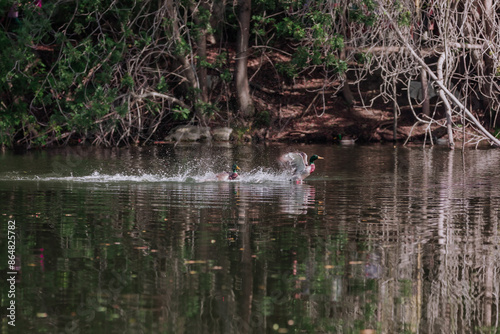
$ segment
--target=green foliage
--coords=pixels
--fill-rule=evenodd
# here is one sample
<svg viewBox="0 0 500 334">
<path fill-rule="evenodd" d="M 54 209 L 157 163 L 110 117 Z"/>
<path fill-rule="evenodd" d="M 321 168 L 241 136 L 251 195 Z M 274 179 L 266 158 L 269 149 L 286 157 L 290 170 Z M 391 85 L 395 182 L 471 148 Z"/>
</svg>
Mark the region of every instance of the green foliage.
<svg viewBox="0 0 500 334">
<path fill-rule="evenodd" d="M 273 301 L 272 297 L 266 296 L 264 297 L 263 297 L 262 301 L 259 306 L 259 310 L 264 316 L 268 316 L 272 314 L 273 310 Z"/>
<path fill-rule="evenodd" d="M 210 21 L 211 14 L 209 10 L 205 8 L 201 7 L 199 7 L 198 10 L 197 20 L 199 21 L 199 24 L 202 29 L 211 30 Z"/>
<path fill-rule="evenodd" d="M 296 68 L 290 63 L 286 62 L 288 63 L 280 63 L 276 64 L 276 69 L 278 73 L 288 79 L 293 79 L 297 77 L 298 76 L 298 72 Z"/>
<path fill-rule="evenodd" d="M 171 118 L 157 119 L 159 123 L 169 120 L 184 121 L 199 114 L 209 118 L 220 112 L 215 101 L 201 102 L 195 73 L 202 67 L 211 75 L 218 75 L 224 84 L 225 89 L 232 89 L 232 53 L 220 48 L 214 58 L 212 52 L 207 59 L 195 59 L 201 34 L 215 32 L 211 25 L 213 3 L 201 3 L 190 0 L 175 2 L 173 8 L 167 8 L 165 2 L 124 0 L 118 2 L 110 0 L 82 0 L 77 2 L 45 2 L 41 10 L 22 0 L 22 23 L 0 28 L 0 142 L 7 145 L 17 142 L 27 145 L 41 145 L 52 142 L 70 133 L 95 138 L 104 134 L 118 138 L 133 137 L 134 143 L 145 132 L 158 128 L 151 123 L 163 108 L 171 108 L 163 97 L 149 95 L 145 98 L 135 98 L 145 92 L 157 92 L 183 100 L 186 105 L 172 109 Z M 322 71 L 329 79 L 348 70 L 346 62 L 340 59 L 340 52 L 344 47 L 344 36 L 334 29 L 346 14 L 351 22 L 369 25 L 375 24 L 377 7 L 375 0 L 355 0 L 348 6 L 339 1 L 332 3 L 322 1 L 256 0 L 252 2 L 251 43 L 264 47 L 253 50 L 279 49 L 291 55 L 290 59 L 273 61 L 278 74 L 290 81 L 300 76 Z M 236 3 L 228 2 L 224 9 L 223 37 L 234 43 L 238 25 Z M 271 126 L 271 119 L 269 111 L 260 111 L 254 120 L 255 126 Z M 410 14 L 400 11 L 400 24 L 409 24 Z M 13 1 L 0 0 L 0 8 L 8 11 Z M 192 68 L 195 79 L 185 73 Z M 119 143 L 121 139 L 105 143 Z"/>
<path fill-rule="evenodd" d="M 407 298 L 411 297 L 412 293 L 412 280 L 402 279 L 400 280 L 399 281 L 399 286 L 400 296 L 404 298 L 406 297 Z"/>
<path fill-rule="evenodd" d="M 371 53 L 359 53 L 355 55 L 355 59 L 356 59 L 358 63 L 363 64 L 368 64 L 370 63 L 373 56 Z"/>
<path fill-rule="evenodd" d="M 134 32 L 133 26 L 125 27 L 132 14 L 142 9 L 132 1 L 124 1 L 117 4 L 111 1 L 86 0 L 78 3 L 60 3 L 57 7 L 52 4 L 44 2 L 42 10 L 24 5 L 21 23 L 14 34 L 0 28 L 0 96 L 2 103 L 0 107 L 0 142 L 5 145 L 11 145 L 16 141 L 32 146 L 38 146 L 46 144 L 51 136 L 57 139 L 65 132 L 74 131 L 82 133 L 92 133 L 96 131 L 106 131 L 121 124 L 116 117 L 107 117 L 115 110 L 118 117 L 125 117 L 129 109 L 128 102 L 120 101 L 120 95 L 129 90 L 133 89 L 136 84 L 134 77 L 126 71 L 118 71 L 128 47 L 131 51 L 147 47 L 153 42 L 153 35 L 141 30 Z M 158 84 L 158 91 L 168 91 L 168 85 L 164 77 Z M 156 103 L 145 103 L 144 108 L 153 112 L 158 108 Z M 47 45 L 48 49 L 34 50 L 36 45 Z M 99 16 L 89 14 L 95 11 L 102 12 Z M 8 8 L 5 1 L 0 1 L 0 5 Z M 183 53 L 182 43 L 176 48 Z M 117 76 L 121 72 L 125 72 L 124 76 Z M 106 24 L 106 29 L 99 29 Z"/>
<path fill-rule="evenodd" d="M 276 29 L 279 37 L 291 37 L 296 40 L 300 40 L 306 36 L 306 32 L 303 26 L 299 22 L 295 22 L 292 18 L 286 17 L 276 25 Z"/>
<path fill-rule="evenodd" d="M 213 68 L 213 64 L 209 62 L 205 59 L 199 59 L 199 57 L 197 57 L 195 58 L 199 60 L 199 63 L 198 63 L 200 67 L 209 68 Z"/>
<path fill-rule="evenodd" d="M 233 134 L 235 135 L 238 142 L 242 142 L 244 138 L 245 134 L 249 133 L 251 129 L 252 128 L 246 127 L 235 127 L 237 128 L 233 128 Z"/>
<path fill-rule="evenodd" d="M 274 26 L 276 22 L 276 19 L 272 17 L 267 17 L 263 15 L 252 15 L 253 27 L 252 33 L 260 37 L 265 37 L 266 33 L 266 26 Z"/>
<path fill-rule="evenodd" d="M 176 42 L 174 51 L 174 55 L 179 56 L 184 56 L 189 53 L 189 52 L 191 49 L 187 41 L 186 40 L 181 38 L 177 41 Z"/>
<path fill-rule="evenodd" d="M 398 24 L 402 26 L 406 26 L 408 27 L 411 25 L 412 15 L 410 11 L 405 11 L 401 13 L 400 14 L 398 17 Z"/>
<path fill-rule="evenodd" d="M 269 111 L 265 110 L 257 113 L 256 115 L 254 124 L 258 127 L 266 127 L 270 126 L 271 122 L 271 115 Z"/>
<path fill-rule="evenodd" d="M 134 86 L 134 81 L 133 77 L 129 74 L 128 73 L 124 75 L 122 79 L 122 85 L 128 88 L 133 88 Z"/>
<path fill-rule="evenodd" d="M 297 1 L 298 2 L 262 0 L 257 2 L 258 12 L 253 15 L 254 26 L 253 31 L 258 40 L 263 39 L 262 43 L 268 45 L 275 43 L 279 49 L 285 40 L 288 46 L 293 46 L 291 61 L 274 63 L 277 72 L 287 80 L 293 80 L 310 68 L 321 68 L 330 75 L 344 73 L 347 69 L 347 64 L 339 59 L 338 54 L 344 47 L 344 37 L 333 31 L 333 27 L 339 18 L 340 7 L 334 4 L 335 12 L 327 11 L 323 2 Z M 374 2 L 365 0 L 364 8 L 374 9 Z M 273 40 L 265 36 L 276 36 Z"/>
<path fill-rule="evenodd" d="M 373 0 L 363 0 L 358 4 L 352 4 L 349 10 L 349 17 L 350 21 L 363 24 L 367 26 L 372 26 L 376 23 L 377 16 L 375 12 L 376 8 L 376 2 Z"/>
<path fill-rule="evenodd" d="M 342 50 L 344 47 L 344 37 L 338 34 L 333 34 L 328 41 L 329 46 L 334 50 Z"/>
<path fill-rule="evenodd" d="M 229 69 L 224 69 L 222 73 L 220 74 L 220 78 L 221 78 L 223 82 L 228 83 L 232 80 L 232 75 Z"/>
<path fill-rule="evenodd" d="M 292 65 L 299 70 L 303 69 L 308 63 L 311 58 L 311 54 L 309 48 L 308 48 L 304 46 L 300 46 L 294 54 L 292 58 Z M 314 51 L 313 54 L 314 56 Z"/>
<path fill-rule="evenodd" d="M 336 56 L 330 56 L 332 57 L 327 57 L 326 63 L 331 71 L 335 73 L 343 73 L 347 71 L 348 67 L 346 62 L 335 57 Z"/>
<path fill-rule="evenodd" d="M 219 111 L 217 107 L 214 105 L 210 103 L 200 101 L 195 104 L 195 109 L 201 113 L 202 114 L 210 116 L 214 115 L 215 113 Z"/>
<path fill-rule="evenodd" d="M 195 295 L 196 296 L 188 296 L 186 300 L 186 303 L 182 304 L 184 305 L 184 310 L 183 314 L 188 318 L 193 318 L 199 315 L 200 313 L 200 302 L 199 297 Z"/>
<path fill-rule="evenodd" d="M 166 81 L 165 77 L 162 76 L 157 86 L 157 90 L 160 92 L 166 92 L 168 89 L 168 85 Z"/>
<path fill-rule="evenodd" d="M 216 54 L 214 65 L 213 63 L 214 68 L 220 68 L 227 64 L 228 54 L 227 52 L 222 52 L 217 55 Z"/>
<path fill-rule="evenodd" d="M 172 110 L 174 114 L 173 115 L 174 120 L 180 121 L 188 119 L 190 114 L 190 110 L 179 106 L 177 106 L 172 109 Z"/>
<path fill-rule="evenodd" d="M 47 73 L 46 66 L 37 56 L 30 46 L 42 39 L 39 35 L 32 36 L 31 31 L 48 25 L 42 16 L 37 23 L 31 22 L 32 16 L 29 12 L 36 9 L 22 2 L 21 7 L 25 12 L 25 17 L 18 24 L 7 26 L 13 29 L 15 33 L 0 29 L 0 144 L 5 145 L 11 145 L 17 136 L 34 136 L 40 128 L 36 121 L 36 117 L 29 113 L 30 108 L 37 108 L 45 96 L 41 90 L 41 82 Z M 2 0 L 0 7 L 8 8 L 13 4 Z M 43 143 L 43 135 L 39 135 L 38 142 Z M 12 20 L 7 22 L 9 24 L 13 24 Z"/>
<path fill-rule="evenodd" d="M 376 9 L 377 4 L 375 0 L 363 0 L 362 2 L 365 7 L 366 5 L 366 9 L 371 12 L 375 11 Z"/>
</svg>

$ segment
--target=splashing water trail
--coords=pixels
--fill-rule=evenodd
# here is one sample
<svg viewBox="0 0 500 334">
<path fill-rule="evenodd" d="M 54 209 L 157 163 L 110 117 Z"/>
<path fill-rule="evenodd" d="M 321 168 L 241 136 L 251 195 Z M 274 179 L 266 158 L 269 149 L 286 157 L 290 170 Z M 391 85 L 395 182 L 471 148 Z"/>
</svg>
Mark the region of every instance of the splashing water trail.
<svg viewBox="0 0 500 334">
<path fill-rule="evenodd" d="M 48 181 L 73 182 L 90 183 L 108 183 L 131 182 L 144 183 L 167 182 L 197 183 L 216 182 L 264 183 L 273 182 L 288 182 L 292 175 L 286 171 L 278 171 L 269 169 L 261 168 L 254 169 L 248 172 L 241 172 L 237 180 L 227 181 L 218 181 L 216 178 L 217 173 L 210 170 L 206 170 L 198 172 L 193 172 L 193 170 L 188 168 L 184 168 L 174 173 L 170 174 L 162 172 L 151 173 L 139 170 L 132 173 L 117 173 L 113 174 L 95 170 L 89 175 L 76 176 L 72 175 L 67 176 L 41 175 L 28 176 L 16 174 L 12 174 L 0 175 L 0 180 L 5 181 L 13 180 L 18 181 L 35 181 L 39 182 Z"/>
</svg>

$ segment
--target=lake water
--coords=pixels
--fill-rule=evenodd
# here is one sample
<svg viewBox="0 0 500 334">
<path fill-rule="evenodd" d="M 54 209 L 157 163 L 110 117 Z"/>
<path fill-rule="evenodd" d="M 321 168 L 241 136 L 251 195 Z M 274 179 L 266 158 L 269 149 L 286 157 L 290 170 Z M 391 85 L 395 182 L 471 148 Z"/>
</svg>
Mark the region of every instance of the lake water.
<svg viewBox="0 0 500 334">
<path fill-rule="evenodd" d="M 2 284 L 2 333 L 440 333 L 499 333 L 500 259 L 500 150 L 449 150 L 442 148 L 375 146 L 294 145 L 246 146 L 193 144 L 117 149 L 71 148 L 0 154 L 1 273 L 4 280 L 14 275 L 16 280 Z M 299 185 L 289 182 L 290 173 L 282 170 L 276 159 L 283 153 L 297 150 L 326 157 L 316 163 L 316 172 Z M 210 180 L 217 171 L 228 170 L 234 161 L 242 168 L 239 181 L 216 182 Z M 15 266 L 8 268 L 9 226 L 15 226 Z M 8 306 L 15 301 L 15 327 L 9 325 Z M 15 297 L 8 297 L 14 288 Z"/>
</svg>

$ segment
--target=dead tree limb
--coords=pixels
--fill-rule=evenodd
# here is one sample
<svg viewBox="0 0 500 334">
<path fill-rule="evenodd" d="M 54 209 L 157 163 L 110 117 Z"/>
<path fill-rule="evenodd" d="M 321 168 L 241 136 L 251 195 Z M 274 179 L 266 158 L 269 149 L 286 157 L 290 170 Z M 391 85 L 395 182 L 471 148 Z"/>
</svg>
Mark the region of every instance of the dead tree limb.
<svg viewBox="0 0 500 334">
<path fill-rule="evenodd" d="M 133 93 L 131 94 L 134 98 L 139 99 L 154 97 L 165 99 L 170 102 L 178 105 L 186 109 L 190 109 L 191 108 L 182 101 L 176 98 L 169 95 L 164 94 L 156 92 L 147 92 L 143 94 L 137 94 Z"/>
<path fill-rule="evenodd" d="M 452 114 L 451 116 L 452 109 L 451 105 L 444 91 L 441 88 L 439 91 L 439 95 L 441 99 L 445 105 L 447 131 L 448 133 L 448 147 L 453 150 L 455 145 L 454 142 L 452 126 Z M 437 68 L 437 74 L 439 81 L 444 82 L 443 66 L 447 56 L 449 56 L 449 52 L 443 52 L 438 61 Z"/>
<path fill-rule="evenodd" d="M 387 17 L 399 38 L 406 48 L 420 65 L 425 69 L 430 76 L 444 93 L 449 97 L 452 102 L 465 112 L 466 115 L 470 118 L 472 122 L 482 134 L 486 136 L 490 140 L 491 144 L 495 146 L 500 147 L 500 141 L 496 138 L 485 128 L 482 125 L 475 117 L 454 95 L 444 84 L 417 53 L 404 37 L 398 26 L 397 22 L 394 21 L 386 10 L 382 5 L 381 8 L 385 16 Z"/>
</svg>

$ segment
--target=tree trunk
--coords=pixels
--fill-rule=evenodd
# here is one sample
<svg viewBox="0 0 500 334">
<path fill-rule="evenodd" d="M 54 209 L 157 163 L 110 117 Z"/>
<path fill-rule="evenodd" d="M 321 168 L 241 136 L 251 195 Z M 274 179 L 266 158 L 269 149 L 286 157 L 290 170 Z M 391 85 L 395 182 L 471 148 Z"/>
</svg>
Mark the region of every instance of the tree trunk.
<svg viewBox="0 0 500 334">
<path fill-rule="evenodd" d="M 393 110 L 394 114 L 393 127 L 393 141 L 397 143 L 397 138 L 398 118 L 398 111 L 397 92 L 397 79 L 394 75 L 393 80 Z"/>
<path fill-rule="evenodd" d="M 226 4 L 226 0 L 213 0 L 212 3 L 211 10 L 210 25 L 212 29 L 217 34 L 215 36 L 211 34 L 207 36 L 207 39 L 210 44 L 214 44 L 218 41 L 222 41 L 223 37 L 223 30 L 224 22 L 226 22 L 225 14 Z"/>
<path fill-rule="evenodd" d="M 197 50 L 197 54 L 198 58 L 197 63 L 197 71 L 199 83 L 199 87 L 201 96 L 200 97 L 203 102 L 207 103 L 208 99 L 207 68 L 203 65 L 206 63 L 207 55 L 207 27 L 209 23 L 208 19 L 203 17 L 205 13 L 200 13 L 200 11 L 209 12 L 209 5 L 206 0 L 202 0 L 198 5 L 195 10 L 194 17 L 195 22 L 198 27 Z M 201 15 L 202 19 L 199 19 Z"/>
<path fill-rule="evenodd" d="M 195 114 L 199 121 L 205 126 L 205 118 L 201 111 L 197 107 L 198 102 L 202 99 L 200 92 L 200 87 L 198 77 L 194 66 L 189 59 L 187 54 L 177 53 L 175 58 L 181 65 L 181 70 L 179 71 L 179 75 L 184 76 L 194 92 L 192 97 L 194 108 Z M 172 21 L 172 31 L 173 39 L 177 42 L 175 43 L 180 43 L 182 39 L 179 29 L 180 25 L 178 18 L 179 13 L 177 9 L 174 4 L 174 0 L 167 0 L 167 12 Z M 206 49 L 206 43 L 205 45 L 205 51 Z"/>
<path fill-rule="evenodd" d="M 427 72 L 423 69 L 422 68 L 420 75 L 421 80 L 422 98 L 423 98 L 422 105 L 422 113 L 427 116 L 430 116 L 430 106 L 428 88 L 428 81 Z M 418 17 L 418 21 L 422 23 L 422 18 L 421 5 L 420 0 L 416 0 L 415 2 L 416 12 Z M 422 36 L 419 37 L 422 38 Z"/>
<path fill-rule="evenodd" d="M 344 84 L 342 88 L 342 94 L 349 108 L 351 108 L 355 103 L 354 96 L 350 88 L 346 76 L 344 79 Z"/>
<path fill-rule="evenodd" d="M 239 29 L 237 37 L 236 64 L 236 73 L 235 77 L 238 103 L 238 107 L 244 118 L 247 122 L 254 114 L 254 106 L 251 98 L 247 72 L 249 35 L 251 11 L 251 0 L 238 0 L 239 9 L 238 11 Z"/>
<path fill-rule="evenodd" d="M 439 95 L 445 105 L 446 113 L 446 119 L 448 138 L 448 147 L 453 150 L 455 146 L 454 139 L 452 127 L 452 114 L 451 116 L 452 109 L 451 105 L 443 89 L 439 89 Z M 438 79 L 442 84 L 444 81 L 443 66 L 446 60 L 447 54 L 449 57 L 450 53 L 445 51 L 440 57 L 438 61 L 437 70 L 437 75 Z M 426 71 L 423 68 L 422 71 Z"/>
</svg>

